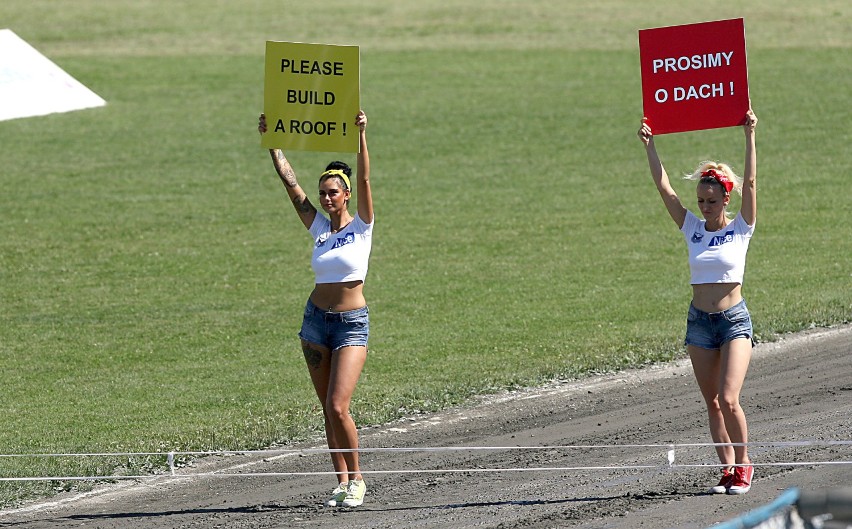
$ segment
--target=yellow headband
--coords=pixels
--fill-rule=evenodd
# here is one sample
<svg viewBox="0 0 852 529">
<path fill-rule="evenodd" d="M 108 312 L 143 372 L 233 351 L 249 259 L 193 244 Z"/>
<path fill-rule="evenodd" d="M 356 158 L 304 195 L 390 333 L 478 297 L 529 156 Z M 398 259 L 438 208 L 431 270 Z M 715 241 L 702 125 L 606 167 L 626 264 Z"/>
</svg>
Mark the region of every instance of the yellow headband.
<svg viewBox="0 0 852 529">
<path fill-rule="evenodd" d="M 347 190 L 351 189 L 350 181 L 347 175 L 341 170 L 336 169 L 326 171 L 321 175 L 321 179 L 330 176 L 335 176 L 340 177 L 343 181 L 345 185 Z"/>
</svg>

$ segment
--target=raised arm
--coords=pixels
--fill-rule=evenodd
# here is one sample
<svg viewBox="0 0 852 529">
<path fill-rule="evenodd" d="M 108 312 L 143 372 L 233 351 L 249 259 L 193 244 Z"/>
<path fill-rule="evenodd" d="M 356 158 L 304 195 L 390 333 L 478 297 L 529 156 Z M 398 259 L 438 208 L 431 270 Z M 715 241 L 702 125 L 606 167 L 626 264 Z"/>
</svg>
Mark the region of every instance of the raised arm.
<svg viewBox="0 0 852 529">
<path fill-rule="evenodd" d="M 366 136 L 367 116 L 361 109 L 356 118 L 356 124 L 359 128 L 359 132 L 360 150 L 357 156 L 357 203 L 358 213 L 360 217 L 364 222 L 369 223 L 373 222 L 373 205 L 369 178 L 370 174 L 370 167 Z"/>
<path fill-rule="evenodd" d="M 672 188 L 667 174 L 660 160 L 655 147 L 653 136 L 650 126 L 647 123 L 647 118 L 643 118 L 641 127 L 638 132 L 638 136 L 645 146 L 649 166 L 653 179 L 668 212 L 680 230 L 683 225 L 686 215 L 686 209 L 682 204 L 673 188 Z"/>
<path fill-rule="evenodd" d="M 273 164 L 281 180 L 300 219 L 306 228 L 309 229 L 315 218 L 317 211 L 309 200 L 307 196 L 298 183 L 293 170 L 290 164 L 280 149 L 269 149 Z M 265 115 L 261 114 L 259 120 L 258 130 L 262 134 L 267 131 Z"/>
<path fill-rule="evenodd" d="M 758 119 L 750 108 L 746 115 L 743 127 L 745 134 L 745 164 L 742 189 L 742 201 L 741 214 L 743 218 L 749 226 L 753 226 L 756 221 L 757 202 L 756 193 L 756 178 L 757 168 L 756 153 L 755 130 Z"/>
</svg>

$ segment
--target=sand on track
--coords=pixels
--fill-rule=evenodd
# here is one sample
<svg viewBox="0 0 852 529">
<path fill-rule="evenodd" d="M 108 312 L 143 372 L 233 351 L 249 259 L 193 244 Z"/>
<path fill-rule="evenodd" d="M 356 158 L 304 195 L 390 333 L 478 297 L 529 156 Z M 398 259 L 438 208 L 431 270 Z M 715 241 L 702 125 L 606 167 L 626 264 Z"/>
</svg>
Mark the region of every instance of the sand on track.
<svg viewBox="0 0 852 529">
<path fill-rule="evenodd" d="M 852 324 L 825 329 L 814 329 L 756 346 L 741 400 L 749 421 L 751 443 L 750 454 L 757 467 L 752 490 L 743 496 L 709 495 L 704 491 L 717 481 L 718 469 L 706 466 L 718 463 L 711 446 L 681 446 L 710 443 L 704 406 L 687 360 L 481 398 L 468 406 L 361 430 L 361 448 L 466 448 L 457 450 L 380 451 L 361 454 L 363 470 L 380 472 L 366 475 L 369 490 L 364 505 L 353 510 L 321 507 L 336 481 L 333 475 L 257 476 L 264 473 L 329 472 L 328 454 L 250 454 L 203 458 L 182 473 L 222 472 L 228 476 L 198 476 L 187 480 L 162 477 L 100 486 L 88 493 L 63 495 L 0 514 L 0 527 L 55 528 L 179 528 L 202 527 L 253 528 L 305 527 L 316 528 L 478 527 L 523 528 L 581 527 L 588 528 L 685 527 L 704 528 L 770 502 L 793 485 L 803 490 L 852 486 L 852 446 L 827 442 L 852 440 Z M 675 444 L 675 465 L 668 465 L 668 444 Z M 323 447 L 318 442 L 291 448 Z"/>
</svg>

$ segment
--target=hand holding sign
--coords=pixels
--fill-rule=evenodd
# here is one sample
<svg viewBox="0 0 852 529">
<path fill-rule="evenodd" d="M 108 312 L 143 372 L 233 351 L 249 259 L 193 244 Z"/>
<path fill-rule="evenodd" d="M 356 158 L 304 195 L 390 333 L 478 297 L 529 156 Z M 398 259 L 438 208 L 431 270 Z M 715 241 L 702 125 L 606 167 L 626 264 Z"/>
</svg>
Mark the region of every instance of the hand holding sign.
<svg viewBox="0 0 852 529">
<path fill-rule="evenodd" d="M 756 116 L 750 107 L 745 118 L 743 126 L 746 134 L 752 133 L 756 127 L 758 120 Z"/>
<path fill-rule="evenodd" d="M 650 127 L 647 122 L 647 118 L 643 118 L 641 124 L 640 128 L 637 134 L 639 138 L 646 147 L 652 142 L 653 138 L 653 133 Z"/>
<path fill-rule="evenodd" d="M 743 123 L 743 116 L 749 108 L 748 81 L 743 18 L 713 22 L 640 30 L 639 35 L 644 114 L 657 134 L 735 126 Z"/>
</svg>

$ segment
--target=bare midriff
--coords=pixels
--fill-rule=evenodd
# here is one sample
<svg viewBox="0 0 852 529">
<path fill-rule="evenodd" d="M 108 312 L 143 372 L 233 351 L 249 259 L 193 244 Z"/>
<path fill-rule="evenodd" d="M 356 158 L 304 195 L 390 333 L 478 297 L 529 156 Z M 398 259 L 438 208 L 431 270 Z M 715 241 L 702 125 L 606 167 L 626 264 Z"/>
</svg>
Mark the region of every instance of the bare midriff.
<svg viewBox="0 0 852 529">
<path fill-rule="evenodd" d="M 315 284 L 315 287 L 310 296 L 311 301 L 318 307 L 327 311 L 342 312 L 358 309 L 366 306 L 366 301 L 363 295 L 363 281 L 350 281 L 352 282 L 334 283 L 321 283 Z"/>
<path fill-rule="evenodd" d="M 724 311 L 742 301 L 741 286 L 739 283 L 715 283 L 711 284 L 693 284 L 693 297 L 692 304 L 699 310 L 710 313 Z"/>
</svg>

